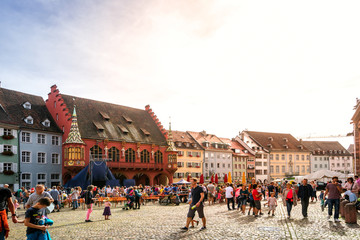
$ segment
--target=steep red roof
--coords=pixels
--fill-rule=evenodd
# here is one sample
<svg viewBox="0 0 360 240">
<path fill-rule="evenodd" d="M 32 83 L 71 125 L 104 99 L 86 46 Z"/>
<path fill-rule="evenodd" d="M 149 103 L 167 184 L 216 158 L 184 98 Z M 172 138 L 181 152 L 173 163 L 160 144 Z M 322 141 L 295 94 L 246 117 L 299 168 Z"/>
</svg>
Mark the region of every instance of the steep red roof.
<svg viewBox="0 0 360 240">
<path fill-rule="evenodd" d="M 208 134 L 204 131 L 200 132 L 194 132 L 188 131 L 189 134 L 206 150 L 226 151 L 228 152 L 231 151 L 227 143 L 222 142 L 220 138 L 213 134 Z M 209 144 L 207 148 L 206 143 L 210 143 Z M 216 143 L 218 147 L 216 149 Z"/>
<path fill-rule="evenodd" d="M 189 134 L 190 133 L 179 131 L 172 131 L 173 138 L 173 142 L 174 142 L 176 147 L 179 148 L 198 149 L 203 149 L 201 145 L 196 142 Z M 169 132 L 167 129 L 167 133 Z M 188 146 L 187 144 L 188 142 Z"/>
</svg>

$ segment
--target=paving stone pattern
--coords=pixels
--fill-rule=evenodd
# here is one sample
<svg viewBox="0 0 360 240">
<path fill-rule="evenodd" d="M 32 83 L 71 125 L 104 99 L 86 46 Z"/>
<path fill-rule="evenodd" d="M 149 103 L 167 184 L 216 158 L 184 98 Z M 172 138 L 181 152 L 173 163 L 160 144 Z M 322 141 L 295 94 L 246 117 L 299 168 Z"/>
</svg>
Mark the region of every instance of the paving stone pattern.
<svg viewBox="0 0 360 240">
<path fill-rule="evenodd" d="M 238 210 L 228 211 L 225 204 L 218 204 L 205 207 L 205 215 L 207 219 L 207 229 L 200 232 L 201 220 L 199 226 L 186 232 L 180 230 L 185 224 L 188 205 L 184 204 L 177 206 L 162 206 L 150 203 L 138 210 L 122 210 L 119 206 L 116 208 L 112 207 L 112 216 L 106 222 L 102 215 L 104 209 L 96 206 L 90 218 L 95 222 L 85 223 L 86 210 L 79 209 L 73 212 L 67 208 L 59 213 L 53 213 L 48 216 L 56 223 L 48 229 L 53 239 L 137 239 L 310 239 L 314 240 L 319 239 L 360 239 L 360 219 L 358 214 L 358 224 L 352 225 L 346 224 L 342 218 L 340 223 L 328 222 L 327 217 L 327 209 L 322 213 L 319 203 L 310 203 L 309 210 L 309 217 L 305 220 L 301 214 L 301 205 L 294 207 L 292 213 L 292 219 L 287 219 L 286 209 L 280 201 L 274 217 L 267 215 L 267 207 L 263 208 L 263 216 L 256 218 L 251 215 L 242 215 Z M 26 226 L 10 223 L 11 232 L 8 239 L 25 239 Z M 24 210 L 19 210 L 20 218 L 24 218 Z"/>
</svg>

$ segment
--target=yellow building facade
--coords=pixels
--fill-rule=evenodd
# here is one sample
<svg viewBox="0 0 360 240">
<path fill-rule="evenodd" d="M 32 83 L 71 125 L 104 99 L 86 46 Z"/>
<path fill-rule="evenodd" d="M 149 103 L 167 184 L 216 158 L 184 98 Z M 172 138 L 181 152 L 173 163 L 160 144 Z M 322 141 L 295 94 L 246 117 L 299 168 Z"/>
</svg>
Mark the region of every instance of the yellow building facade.
<svg viewBox="0 0 360 240">
<path fill-rule="evenodd" d="M 172 131 L 173 139 L 175 146 L 178 151 L 178 156 L 177 161 L 178 167 L 173 177 L 174 184 L 182 179 L 187 179 L 188 175 L 195 178 L 200 178 L 203 171 L 204 149 L 186 132 L 176 131 Z"/>
</svg>

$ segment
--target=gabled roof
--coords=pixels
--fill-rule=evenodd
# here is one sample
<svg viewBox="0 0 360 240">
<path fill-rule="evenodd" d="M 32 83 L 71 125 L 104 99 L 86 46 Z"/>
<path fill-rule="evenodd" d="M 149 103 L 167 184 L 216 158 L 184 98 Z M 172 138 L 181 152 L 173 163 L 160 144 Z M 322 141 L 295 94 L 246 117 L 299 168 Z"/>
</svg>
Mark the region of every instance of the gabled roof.
<svg viewBox="0 0 360 240">
<path fill-rule="evenodd" d="M 48 110 L 42 97 L 7 89 L 0 88 L 0 103 L 3 109 L 0 108 L 0 122 L 4 122 L 9 121 L 13 124 L 17 125 L 21 128 L 34 130 L 45 131 L 60 133 L 62 132 L 56 124 Z M 29 116 L 33 117 L 33 124 L 28 124 L 23 120 Z M 31 109 L 24 109 L 23 104 L 28 101 L 31 105 Z M 42 124 L 47 118 L 50 122 L 50 127 L 46 127 Z M 4 115 L 4 109 L 7 112 Z"/>
<path fill-rule="evenodd" d="M 308 151 L 304 146 L 301 150 L 302 143 L 295 138 L 290 134 L 286 133 L 275 133 L 263 132 L 247 131 L 243 131 L 246 133 L 255 141 L 261 145 L 264 148 L 270 151 L 273 150 L 294 151 Z"/>
<path fill-rule="evenodd" d="M 340 156 L 351 156 L 351 152 L 350 154 L 338 141 L 303 141 L 303 143 L 309 151 L 310 150 L 313 154 L 314 155 L 321 155 Z"/>
<path fill-rule="evenodd" d="M 172 130 L 173 141 L 178 149 L 180 148 L 195 149 L 199 149 L 197 150 L 203 149 L 201 145 L 196 142 L 187 132 L 178 131 L 174 131 Z M 186 143 L 189 143 L 189 146 L 187 147 Z M 181 146 L 178 145 L 179 141 L 181 144 Z M 194 147 L 194 144 L 196 144 L 196 147 Z M 169 132 L 168 129 L 167 132 Z"/>
<path fill-rule="evenodd" d="M 195 132 L 187 131 L 195 141 L 196 141 L 206 150 L 226 151 L 231 151 L 230 148 L 226 149 L 218 147 L 219 148 L 215 148 L 214 144 L 223 145 L 227 143 L 222 142 L 220 138 L 213 134 L 208 134 L 204 131 L 200 132 Z M 209 143 L 209 147 L 207 147 L 205 146 L 205 142 L 207 142 Z"/>
<path fill-rule="evenodd" d="M 147 111 L 115 104 L 62 94 L 61 97 L 64 101 L 70 112 L 72 113 L 74 102 L 76 106 L 78 124 L 81 135 L 83 139 L 107 139 L 115 141 L 120 141 L 142 143 L 154 144 L 166 146 L 167 144 L 164 136 L 152 118 Z"/>
</svg>

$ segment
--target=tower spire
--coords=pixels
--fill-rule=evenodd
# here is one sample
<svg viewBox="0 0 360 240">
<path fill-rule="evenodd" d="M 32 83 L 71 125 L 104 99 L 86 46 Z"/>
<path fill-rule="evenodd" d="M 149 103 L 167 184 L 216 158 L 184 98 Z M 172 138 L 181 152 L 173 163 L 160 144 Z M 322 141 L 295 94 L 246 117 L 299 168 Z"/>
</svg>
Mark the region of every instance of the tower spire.
<svg viewBox="0 0 360 240">
<path fill-rule="evenodd" d="M 171 117 L 169 117 L 169 128 L 168 137 L 167 141 L 168 147 L 166 151 L 177 151 L 177 150 L 173 141 L 173 139 L 171 127 Z"/>
<path fill-rule="evenodd" d="M 74 107 L 72 117 L 72 121 L 70 131 L 66 140 L 65 143 L 68 143 L 85 144 L 82 139 L 81 136 L 78 126 L 76 110 L 76 105 L 74 105 Z"/>
</svg>

